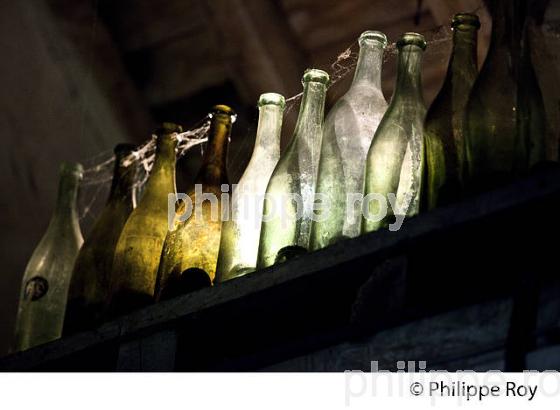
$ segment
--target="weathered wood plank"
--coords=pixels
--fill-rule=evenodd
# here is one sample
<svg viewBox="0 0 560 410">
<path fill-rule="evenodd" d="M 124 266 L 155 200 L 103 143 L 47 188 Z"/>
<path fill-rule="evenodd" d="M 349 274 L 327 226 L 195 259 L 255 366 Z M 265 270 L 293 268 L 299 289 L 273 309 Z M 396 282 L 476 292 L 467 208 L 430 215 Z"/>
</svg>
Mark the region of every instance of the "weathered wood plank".
<svg viewBox="0 0 560 410">
<path fill-rule="evenodd" d="M 421 320 L 399 327 L 382 331 L 373 336 L 364 340 L 348 342 L 262 369 L 264 371 L 344 371 L 348 370 L 373 371 L 398 371 L 398 362 L 414 362 L 417 372 L 422 361 L 426 370 L 451 370 L 449 364 L 484 355 L 490 352 L 503 352 L 507 335 L 512 306 L 511 299 L 477 305 Z"/>
<path fill-rule="evenodd" d="M 517 285 L 514 279 L 530 260 L 539 259 L 544 267 L 553 261 L 545 232 L 560 229 L 560 219 L 556 212 L 560 204 L 560 170 L 551 170 L 533 176 L 510 186 L 453 206 L 436 210 L 406 221 L 402 229 L 396 232 L 381 231 L 336 244 L 328 248 L 211 288 L 152 306 L 102 326 L 95 331 L 84 333 L 0 360 L 0 369 L 68 369 L 66 359 L 104 345 L 109 353 L 117 345 L 144 338 L 162 331 L 178 331 L 176 370 L 248 370 L 261 368 L 350 340 L 368 336 L 384 329 L 458 308 L 512 295 Z M 406 255 L 406 280 L 393 275 L 374 274 L 376 283 L 367 283 L 375 272 L 399 272 L 398 263 L 388 270 L 382 267 L 385 260 Z M 392 287 L 399 283 L 404 287 L 404 298 L 388 291 L 387 286 Z M 546 224 L 535 223 L 535 215 L 547 215 Z M 526 240 L 532 240 L 535 252 L 526 252 Z M 381 313 L 372 300 L 389 307 Z M 554 271 L 536 273 L 554 277 Z"/>
</svg>

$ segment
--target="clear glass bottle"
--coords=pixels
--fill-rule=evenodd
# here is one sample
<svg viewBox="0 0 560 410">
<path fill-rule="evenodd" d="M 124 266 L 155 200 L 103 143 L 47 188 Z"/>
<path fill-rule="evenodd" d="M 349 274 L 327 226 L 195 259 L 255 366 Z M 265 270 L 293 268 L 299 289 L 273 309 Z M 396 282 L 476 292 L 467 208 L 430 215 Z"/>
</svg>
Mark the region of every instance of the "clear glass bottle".
<svg viewBox="0 0 560 410">
<path fill-rule="evenodd" d="M 530 166 L 544 160 L 544 143 L 546 132 L 542 97 L 531 62 L 528 42 L 522 40 L 527 13 L 527 0 L 496 0 L 488 3 L 492 17 L 492 35 L 488 54 L 470 95 L 466 110 L 464 129 L 467 159 L 466 176 L 466 189 L 471 194 L 495 188 L 527 173 Z"/>
<path fill-rule="evenodd" d="M 262 218 L 264 197 L 269 179 L 280 157 L 280 141 L 285 100 L 282 95 L 274 93 L 265 93 L 260 96 L 258 104 L 259 112 L 259 118 L 254 149 L 248 165 L 233 192 L 231 204 L 231 214 L 229 219 L 223 222 L 218 261 L 216 271 L 216 282 L 221 282 L 238 277 L 255 270 L 256 265 Z"/>
<path fill-rule="evenodd" d="M 453 37 L 453 48 L 446 77 L 443 86 L 428 111 L 424 128 L 425 159 L 424 178 L 422 197 L 423 208 L 430 209 L 459 200 L 463 194 L 463 178 L 465 158 L 465 150 L 462 132 L 465 109 L 470 91 L 478 74 L 477 59 L 477 35 L 480 24 L 478 17 L 472 14 L 461 13 L 454 16 L 452 21 Z"/>
<path fill-rule="evenodd" d="M 355 237 L 360 234 L 361 220 L 360 201 L 349 202 L 353 195 L 361 195 L 363 189 L 365 169 L 364 163 L 375 132 L 387 108 L 387 103 L 381 90 L 381 74 L 384 49 L 387 44 L 387 38 L 383 33 L 376 31 L 366 31 L 359 38 L 360 49 L 358 61 L 352 85 L 345 95 L 335 104 L 325 119 L 316 193 L 326 196 L 328 207 L 324 215 L 318 210 L 319 218 L 313 221 L 310 245 L 311 250 L 320 249 L 341 239 Z"/>
<path fill-rule="evenodd" d="M 135 146 L 130 144 L 120 144 L 115 147 L 115 164 L 110 194 L 105 206 L 79 253 L 74 267 L 68 295 L 68 301 L 63 332 L 68 333 L 89 329 L 100 323 L 107 311 L 109 305 L 111 274 L 116 245 L 125 224 L 130 214 L 136 205 L 136 164 L 124 165 L 123 160 L 134 151 Z"/>
<path fill-rule="evenodd" d="M 175 175 L 177 134 L 183 130 L 175 124 L 165 123 L 163 127 L 157 131 L 157 144 L 155 161 L 144 190 L 143 195 L 138 205 L 129 216 L 117 243 L 111 277 L 110 311 L 114 314 L 123 313 L 151 303 L 154 295 L 157 273 L 164 241 L 168 230 L 168 195 L 176 193 Z"/>
<path fill-rule="evenodd" d="M 84 170 L 80 164 L 62 163 L 60 170 L 60 178 L 57 203 L 52 217 L 46 232 L 31 256 L 24 274 L 20 296 L 19 306 L 16 324 L 15 345 L 15 350 L 20 351 L 61 338 L 69 285 L 75 260 L 83 241 L 79 225 L 77 209 L 77 197 L 79 185 Z"/>
<path fill-rule="evenodd" d="M 426 47 L 426 41 L 422 35 L 415 33 L 404 33 L 397 43 L 398 51 L 397 76 L 395 89 L 389 106 L 377 130 L 367 156 L 363 209 L 362 232 L 371 232 L 392 225 L 396 217 L 397 222 L 405 217 L 412 216 L 418 213 L 422 174 L 423 139 L 422 134 L 426 112 L 421 83 L 421 64 L 423 52 Z"/>
<path fill-rule="evenodd" d="M 320 153 L 326 91 L 330 76 L 322 70 L 310 69 L 305 72 L 302 80 L 304 89 L 298 118 L 293 137 L 285 152 L 280 159 L 267 186 L 257 262 L 258 269 L 267 267 L 307 251 L 309 244 L 314 205 L 314 196 Z"/>
<path fill-rule="evenodd" d="M 209 283 L 213 283 L 220 244 L 222 221 L 222 193 L 229 192 L 229 181 L 227 173 L 227 159 L 228 145 L 233 123 L 236 117 L 235 112 L 229 107 L 225 105 L 218 105 L 213 107 L 207 147 L 203 159 L 203 163 L 195 180 L 195 187 L 188 194 L 191 206 L 191 213 L 186 215 L 186 220 L 177 222 L 174 229 L 168 233 L 162 253 L 157 282 L 156 300 L 163 298 L 165 294 L 174 294 L 171 288 L 176 287 L 189 288 L 189 282 L 200 282 L 200 275 L 208 275 Z"/>
</svg>

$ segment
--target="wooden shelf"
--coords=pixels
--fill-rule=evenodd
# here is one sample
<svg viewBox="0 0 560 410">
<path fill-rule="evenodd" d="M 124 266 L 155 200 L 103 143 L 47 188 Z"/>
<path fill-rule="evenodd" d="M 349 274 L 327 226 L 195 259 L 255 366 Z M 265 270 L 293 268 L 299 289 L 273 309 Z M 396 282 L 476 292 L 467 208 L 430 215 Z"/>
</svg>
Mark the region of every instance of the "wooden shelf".
<svg viewBox="0 0 560 410">
<path fill-rule="evenodd" d="M 388 369 L 394 369 L 398 360 L 426 360 L 431 365 L 447 370 L 466 365 L 478 369 L 499 365 L 508 370 L 522 369 L 531 364 L 548 365 L 539 351 L 560 345 L 560 280 L 554 235 L 560 231 L 560 169 L 549 169 L 490 193 L 407 220 L 398 232 L 380 231 L 338 243 L 330 247 L 220 285 L 151 306 L 92 330 L 17 354 L 0 359 L 0 370 L 72 371 L 121 370 L 165 371 L 170 370 L 191 371 L 318 370 L 369 369 L 369 360 L 379 360 Z"/>
</svg>

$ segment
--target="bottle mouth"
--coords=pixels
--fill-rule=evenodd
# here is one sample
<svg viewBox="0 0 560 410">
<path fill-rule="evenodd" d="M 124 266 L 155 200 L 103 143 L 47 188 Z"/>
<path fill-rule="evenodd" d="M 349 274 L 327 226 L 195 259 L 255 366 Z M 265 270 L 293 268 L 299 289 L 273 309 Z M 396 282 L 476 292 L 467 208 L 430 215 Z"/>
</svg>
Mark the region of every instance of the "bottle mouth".
<svg viewBox="0 0 560 410">
<path fill-rule="evenodd" d="M 388 41 L 386 35 L 379 31 L 370 30 L 363 32 L 360 36 L 358 42 L 360 46 L 367 41 L 375 41 L 380 43 L 383 49 L 387 46 Z"/>
<path fill-rule="evenodd" d="M 124 156 L 129 154 L 137 148 L 134 144 L 126 143 L 120 143 L 115 146 L 114 150 L 114 154 L 117 156 Z"/>
<path fill-rule="evenodd" d="M 179 133 L 183 132 L 183 130 L 182 126 L 173 123 L 167 122 L 163 122 L 161 126 L 161 127 L 156 130 L 156 135 L 163 135 L 168 134 Z"/>
<path fill-rule="evenodd" d="M 481 25 L 478 16 L 474 14 L 466 13 L 458 13 L 453 16 L 451 25 L 452 29 L 459 28 L 462 26 L 466 26 L 473 27 L 479 29 Z"/>
<path fill-rule="evenodd" d="M 236 114 L 234 110 L 230 107 L 226 105 L 220 104 L 212 107 L 211 114 L 216 114 L 216 115 L 220 114 L 232 116 L 236 116 Z"/>
<path fill-rule="evenodd" d="M 283 95 L 276 93 L 264 93 L 260 95 L 258 103 L 258 107 L 260 107 L 264 105 L 275 105 L 280 106 L 283 110 L 285 107 L 285 99 Z"/>
<path fill-rule="evenodd" d="M 318 69 L 307 69 L 304 74 L 302 79 L 302 83 L 314 82 L 318 82 L 323 84 L 328 85 L 330 81 L 330 78 L 328 73 L 322 70 Z"/>
<path fill-rule="evenodd" d="M 397 46 L 399 49 L 407 45 L 414 45 L 419 47 L 423 50 L 425 50 L 427 46 L 427 42 L 422 34 L 412 32 L 408 32 L 403 34 L 397 42 Z"/>
<path fill-rule="evenodd" d="M 80 179 L 82 179 L 84 171 L 82 164 L 78 163 L 74 163 L 62 161 L 60 165 L 59 172 L 61 176 L 66 175 L 71 175 L 76 177 Z"/>
</svg>

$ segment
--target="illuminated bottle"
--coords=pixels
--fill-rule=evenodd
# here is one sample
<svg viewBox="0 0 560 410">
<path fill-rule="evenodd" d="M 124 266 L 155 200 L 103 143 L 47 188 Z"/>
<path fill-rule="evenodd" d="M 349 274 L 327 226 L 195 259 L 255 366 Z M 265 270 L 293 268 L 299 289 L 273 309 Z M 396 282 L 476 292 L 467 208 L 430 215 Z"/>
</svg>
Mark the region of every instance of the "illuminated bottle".
<svg viewBox="0 0 560 410">
<path fill-rule="evenodd" d="M 93 327 L 101 321 L 109 306 L 111 274 L 116 245 L 123 228 L 129 216 L 136 204 L 135 190 L 136 164 L 124 165 L 123 161 L 131 154 L 135 147 L 130 144 L 118 144 L 115 149 L 115 166 L 110 193 L 106 205 L 79 253 L 74 268 L 70 285 L 64 328 L 64 332 L 69 333 Z"/>
<path fill-rule="evenodd" d="M 365 169 L 364 165 L 368 150 L 376 130 L 387 108 L 387 104 L 381 89 L 381 72 L 384 49 L 388 41 L 384 34 L 376 31 L 366 31 L 359 37 L 360 53 L 352 85 L 348 91 L 335 105 L 329 113 L 325 120 L 316 193 L 325 196 L 327 208 L 324 215 L 318 211 L 320 218 L 313 222 L 310 246 L 312 250 L 320 249 L 342 238 L 355 237 L 360 234 L 361 220 L 360 201 L 348 202 L 352 195 L 361 195 L 363 189 Z"/>
<path fill-rule="evenodd" d="M 298 118 L 293 137 L 285 152 L 281 157 L 268 183 L 265 200 L 257 263 L 257 268 L 264 268 L 306 252 L 309 246 L 314 204 L 314 195 L 320 152 L 326 92 L 329 76 L 323 70 L 311 69 L 305 72 L 302 80 L 304 89 Z"/>
<path fill-rule="evenodd" d="M 426 111 L 422 94 L 421 79 L 421 64 L 423 52 L 426 47 L 426 41 L 422 35 L 415 33 L 405 33 L 396 44 L 399 49 L 396 86 L 389 106 L 377 130 L 367 156 L 362 232 L 370 232 L 392 224 L 396 217 L 401 219 L 418 213 L 422 172 L 423 139 L 422 134 Z M 389 205 L 392 201 L 394 206 Z"/>
<path fill-rule="evenodd" d="M 474 85 L 467 105 L 464 129 L 467 158 L 466 188 L 469 193 L 475 193 L 499 186 L 527 173 L 530 167 L 544 159 L 545 122 L 542 97 L 530 59 L 530 51 L 528 41 L 522 41 L 526 16 L 527 0 L 497 0 L 489 4 L 492 17 L 492 35 L 489 51 L 480 73 Z"/>
<path fill-rule="evenodd" d="M 23 278 L 16 324 L 15 351 L 23 350 L 58 339 L 62 333 L 69 285 L 75 260 L 83 241 L 80 230 L 76 205 L 79 184 L 82 178 L 83 169 L 80 164 L 62 163 L 60 170 L 60 178 L 57 203 L 52 217 L 46 232 L 33 253 L 27 265 Z"/>
<path fill-rule="evenodd" d="M 443 86 L 428 111 L 424 128 L 425 157 L 424 178 L 424 184 L 422 194 L 423 208 L 432 209 L 438 206 L 448 204 L 461 198 L 463 189 L 463 177 L 465 157 L 465 150 L 462 132 L 464 114 L 470 91 L 478 73 L 477 62 L 477 32 L 480 25 L 478 17 L 472 14 L 456 14 L 452 20 L 453 36 L 453 48 L 446 77 Z"/>
<path fill-rule="evenodd" d="M 230 219 L 223 221 L 219 255 L 216 272 L 216 282 L 222 282 L 245 274 L 255 269 L 256 265 L 262 218 L 264 196 L 268 182 L 280 156 L 280 140 L 285 100 L 283 96 L 273 93 L 261 94 L 258 105 L 259 109 L 259 117 L 254 150 L 248 165 L 232 195 Z"/>
<path fill-rule="evenodd" d="M 176 194 L 175 174 L 177 133 L 182 131 L 180 126 L 166 123 L 157 133 L 157 147 L 155 161 L 141 199 L 130 215 L 124 227 L 117 243 L 111 277 L 111 312 L 116 313 L 122 313 L 151 303 L 153 299 L 159 262 L 164 242 L 168 229 L 168 194 Z"/>
<path fill-rule="evenodd" d="M 226 169 L 227 151 L 232 125 L 236 117 L 235 113 L 230 107 L 223 105 L 217 105 L 212 109 L 208 143 L 201 168 L 195 180 L 195 187 L 188 194 L 184 201 L 181 211 L 177 213 L 179 218 L 175 224 L 174 229 L 168 233 L 161 257 L 161 262 L 158 274 L 158 281 L 156 299 L 162 298 L 165 293 L 173 294 L 172 288 L 178 286 L 187 288 L 190 281 L 201 282 L 201 276 L 208 275 L 208 283 L 213 283 L 220 244 L 222 221 L 222 193 L 229 193 L 229 182 Z"/>
</svg>

